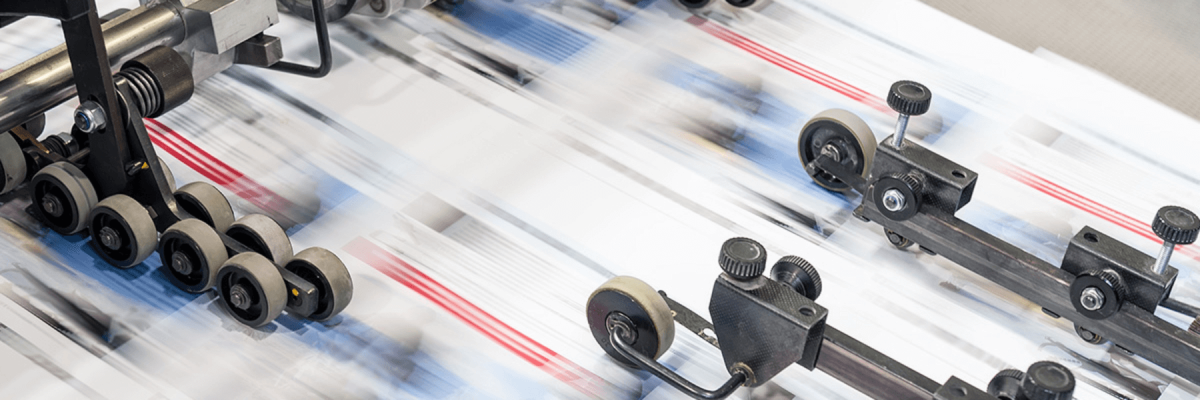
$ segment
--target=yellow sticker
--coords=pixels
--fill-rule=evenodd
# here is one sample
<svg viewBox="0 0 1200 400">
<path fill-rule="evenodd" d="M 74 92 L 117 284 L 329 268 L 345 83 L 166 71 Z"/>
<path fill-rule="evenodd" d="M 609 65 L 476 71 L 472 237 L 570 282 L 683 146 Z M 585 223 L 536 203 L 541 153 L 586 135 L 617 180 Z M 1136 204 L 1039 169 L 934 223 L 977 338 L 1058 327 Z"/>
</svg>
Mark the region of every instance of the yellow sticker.
<svg viewBox="0 0 1200 400">
<path fill-rule="evenodd" d="M 297 289 L 293 288 L 292 290 L 292 294 L 293 296 L 297 296 L 299 295 L 299 291 Z"/>
</svg>

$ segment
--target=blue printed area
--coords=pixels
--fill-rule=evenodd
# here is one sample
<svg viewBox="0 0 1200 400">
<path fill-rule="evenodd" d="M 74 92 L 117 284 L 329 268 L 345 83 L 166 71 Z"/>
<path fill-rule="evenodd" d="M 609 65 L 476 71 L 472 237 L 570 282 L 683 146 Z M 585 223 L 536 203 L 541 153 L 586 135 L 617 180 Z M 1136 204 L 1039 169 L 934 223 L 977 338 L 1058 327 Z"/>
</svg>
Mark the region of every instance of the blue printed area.
<svg viewBox="0 0 1200 400">
<path fill-rule="evenodd" d="M 116 268 L 101 259 L 92 246 L 89 240 L 77 235 L 67 237 L 51 232 L 43 236 L 43 240 L 48 250 L 54 253 L 77 272 L 93 279 L 117 294 L 137 303 L 146 305 L 169 314 L 181 308 L 197 296 L 185 292 L 171 284 L 160 269 L 161 261 L 157 252 L 153 254 L 143 263 L 127 269 Z"/>
<path fill-rule="evenodd" d="M 316 190 L 313 194 L 319 201 L 319 207 L 313 220 L 314 221 L 318 219 L 330 210 L 336 208 L 349 199 L 359 194 L 357 190 L 345 183 L 329 175 L 324 171 L 314 165 L 308 164 L 303 168 L 307 174 L 317 180 Z M 303 229 L 312 221 L 304 223 L 297 224 L 288 229 L 286 233 L 290 236 Z"/>
<path fill-rule="evenodd" d="M 480 34 L 494 39 L 512 48 L 552 63 L 560 63 L 590 44 L 595 39 L 587 34 L 537 15 L 523 7 L 533 7 L 551 3 L 547 1 L 532 1 L 513 4 L 497 1 L 469 1 L 457 6 L 451 14 Z"/>
<path fill-rule="evenodd" d="M 310 172 L 315 176 L 320 176 L 318 183 L 317 194 L 321 200 L 321 211 L 319 215 L 323 214 L 328 210 L 336 208 L 349 199 L 360 194 L 357 190 L 345 183 L 325 173 L 321 170 L 314 166 Z"/>
</svg>

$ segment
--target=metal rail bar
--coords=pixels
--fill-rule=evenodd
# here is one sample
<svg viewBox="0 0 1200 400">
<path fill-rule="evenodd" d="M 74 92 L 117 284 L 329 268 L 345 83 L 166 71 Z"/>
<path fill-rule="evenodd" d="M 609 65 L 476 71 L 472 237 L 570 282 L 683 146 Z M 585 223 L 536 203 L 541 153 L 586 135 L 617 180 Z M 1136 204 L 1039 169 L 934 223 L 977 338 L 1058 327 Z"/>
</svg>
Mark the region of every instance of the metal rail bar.
<svg viewBox="0 0 1200 400">
<path fill-rule="evenodd" d="M 1068 294 L 1074 276 L 968 223 L 935 208 L 924 209 L 906 221 L 893 221 L 884 217 L 870 202 L 865 202 L 861 209 L 864 216 L 983 277 L 1004 287 L 1056 314 L 1107 338 L 1118 345 L 1167 369 L 1194 383 L 1200 382 L 1200 335 L 1193 334 L 1171 324 L 1136 306 L 1128 305 L 1106 320 L 1095 320 L 1078 313 L 1070 302 Z"/>
</svg>

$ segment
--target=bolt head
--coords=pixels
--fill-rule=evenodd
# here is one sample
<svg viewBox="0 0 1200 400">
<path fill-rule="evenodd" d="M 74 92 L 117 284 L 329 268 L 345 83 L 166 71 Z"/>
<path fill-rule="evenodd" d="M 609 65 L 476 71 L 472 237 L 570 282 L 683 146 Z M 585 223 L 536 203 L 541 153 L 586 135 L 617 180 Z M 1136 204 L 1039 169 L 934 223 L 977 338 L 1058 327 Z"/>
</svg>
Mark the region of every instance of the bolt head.
<svg viewBox="0 0 1200 400">
<path fill-rule="evenodd" d="M 173 270 L 181 274 L 186 275 L 190 274 L 193 270 L 191 261 L 188 258 L 183 252 L 177 251 L 171 256 L 171 266 Z"/>
<path fill-rule="evenodd" d="M 237 284 L 230 288 L 229 301 L 234 307 L 243 310 L 250 308 L 250 301 L 249 294 L 242 284 Z"/>
<path fill-rule="evenodd" d="M 48 215 L 55 217 L 59 217 L 63 214 L 64 208 L 61 203 L 61 201 L 56 195 L 48 194 L 43 197 L 40 205 L 43 211 Z"/>
<path fill-rule="evenodd" d="M 821 155 L 829 157 L 835 161 L 841 161 L 841 156 L 840 152 L 837 147 L 832 144 L 825 144 L 821 149 Z"/>
<path fill-rule="evenodd" d="M 883 193 L 883 205 L 888 211 L 897 212 L 905 208 L 906 202 L 905 196 L 898 189 L 889 189 Z"/>
<path fill-rule="evenodd" d="M 1106 300 L 1102 291 L 1098 288 L 1093 286 L 1089 286 L 1082 291 L 1080 298 L 1080 302 L 1084 309 L 1091 311 L 1098 310 L 1104 306 Z"/>
<path fill-rule="evenodd" d="M 94 133 L 104 129 L 107 123 L 105 111 L 99 104 L 93 101 L 86 101 L 78 106 L 75 112 L 74 118 L 76 127 L 86 133 Z"/>
<path fill-rule="evenodd" d="M 101 228 L 97 235 L 101 245 L 111 250 L 116 250 L 120 248 L 122 243 L 118 234 L 113 228 L 106 226 Z"/>
</svg>

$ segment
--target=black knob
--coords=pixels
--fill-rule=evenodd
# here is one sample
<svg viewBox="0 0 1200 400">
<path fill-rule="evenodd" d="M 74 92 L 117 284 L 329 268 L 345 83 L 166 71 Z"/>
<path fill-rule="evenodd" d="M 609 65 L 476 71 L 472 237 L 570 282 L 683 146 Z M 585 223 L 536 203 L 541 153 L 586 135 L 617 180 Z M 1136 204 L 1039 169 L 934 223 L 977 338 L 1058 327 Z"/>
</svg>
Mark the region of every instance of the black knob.
<svg viewBox="0 0 1200 400">
<path fill-rule="evenodd" d="M 1191 244 L 1195 242 L 1200 231 L 1200 219 L 1192 212 L 1184 208 L 1176 206 L 1165 206 L 1158 210 L 1152 224 L 1152 229 L 1156 235 L 1166 242 L 1177 244 Z"/>
<path fill-rule="evenodd" d="M 821 279 L 815 267 L 799 256 L 789 255 L 782 258 L 775 263 L 771 271 L 771 275 L 774 279 L 791 287 L 797 292 L 811 300 L 816 300 L 820 295 L 822 288 Z"/>
<path fill-rule="evenodd" d="M 736 279 L 747 280 L 760 276 L 765 270 L 767 252 L 762 245 L 752 239 L 741 237 L 737 237 L 725 241 L 720 249 L 719 263 L 723 271 Z"/>
<path fill-rule="evenodd" d="M 1075 384 L 1075 378 L 1069 369 L 1057 363 L 1049 361 L 1039 361 L 1029 367 L 1022 382 L 1022 391 L 1028 400 L 1071 400 Z"/>
<path fill-rule="evenodd" d="M 929 110 L 931 102 L 931 92 L 928 88 L 921 84 L 916 82 L 904 80 L 896 82 L 892 85 L 887 96 L 887 103 L 894 110 L 899 113 L 909 115 L 921 115 Z"/>
<path fill-rule="evenodd" d="M 1022 371 L 1014 369 L 1006 369 L 997 373 L 989 383 L 987 389 L 987 393 L 997 398 L 1015 400 L 1021 399 L 1022 383 L 1026 374 Z"/>
</svg>

